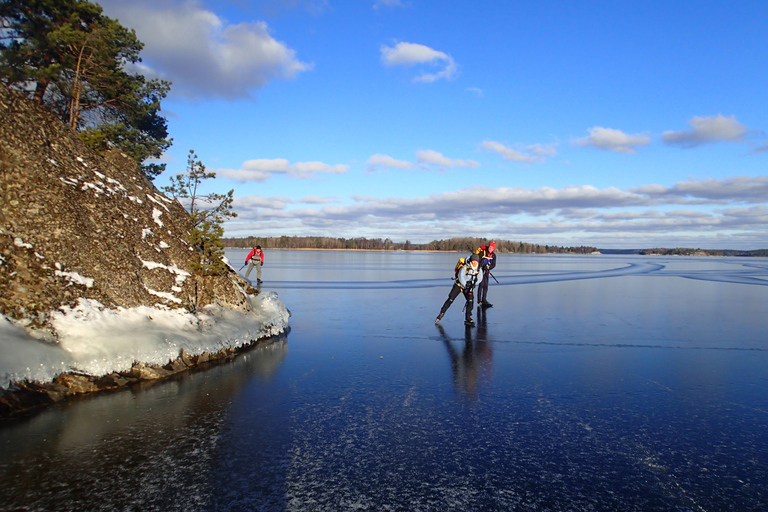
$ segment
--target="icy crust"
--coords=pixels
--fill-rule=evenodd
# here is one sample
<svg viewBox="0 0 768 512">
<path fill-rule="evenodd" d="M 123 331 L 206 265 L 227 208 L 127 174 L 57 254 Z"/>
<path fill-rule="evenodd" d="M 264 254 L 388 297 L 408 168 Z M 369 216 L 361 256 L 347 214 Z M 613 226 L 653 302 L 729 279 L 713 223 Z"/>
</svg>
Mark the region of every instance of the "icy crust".
<svg viewBox="0 0 768 512">
<path fill-rule="evenodd" d="M 150 365 L 163 365 L 179 357 L 182 349 L 191 355 L 217 352 L 226 348 L 239 348 L 256 340 L 280 334 L 287 330 L 290 313 L 274 292 L 248 296 L 252 311 L 245 313 L 214 305 L 207 306 L 195 314 L 179 309 L 168 309 L 163 306 L 108 309 L 95 300 L 79 299 L 79 303 L 75 308 L 64 307 L 53 315 L 51 324 L 58 337 L 58 343 L 42 341 L 43 333 L 31 332 L 13 324 L 4 317 L 0 317 L 0 388 L 6 389 L 15 381 L 49 382 L 62 373 L 77 372 L 97 377 L 130 370 L 135 361 Z"/>
</svg>

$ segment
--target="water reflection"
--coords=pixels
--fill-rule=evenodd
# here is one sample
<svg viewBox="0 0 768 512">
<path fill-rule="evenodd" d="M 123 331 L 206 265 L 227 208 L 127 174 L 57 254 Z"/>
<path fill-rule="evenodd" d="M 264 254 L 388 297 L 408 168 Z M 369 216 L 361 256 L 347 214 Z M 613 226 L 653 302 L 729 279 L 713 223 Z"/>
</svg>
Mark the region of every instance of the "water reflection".
<svg viewBox="0 0 768 512">
<path fill-rule="evenodd" d="M 492 349 L 487 336 L 487 318 L 485 308 L 477 307 L 478 324 L 476 328 L 465 326 L 462 350 L 458 350 L 456 341 L 449 337 L 440 323 L 435 325 L 446 348 L 451 362 L 452 380 L 454 387 L 459 395 L 470 400 L 476 400 L 478 396 L 478 386 L 482 383 L 490 380 L 492 372 Z"/>
<path fill-rule="evenodd" d="M 0 429 L 0 479 L 3 483 L 3 491 L 0 495 L 0 510 L 199 510 L 210 495 L 215 476 L 212 471 L 230 406 L 249 381 L 272 379 L 287 355 L 287 340 L 282 335 L 261 348 L 242 354 L 229 364 L 218 364 L 203 372 L 181 374 L 167 381 L 156 383 L 149 382 L 120 392 L 77 400 Z"/>
</svg>

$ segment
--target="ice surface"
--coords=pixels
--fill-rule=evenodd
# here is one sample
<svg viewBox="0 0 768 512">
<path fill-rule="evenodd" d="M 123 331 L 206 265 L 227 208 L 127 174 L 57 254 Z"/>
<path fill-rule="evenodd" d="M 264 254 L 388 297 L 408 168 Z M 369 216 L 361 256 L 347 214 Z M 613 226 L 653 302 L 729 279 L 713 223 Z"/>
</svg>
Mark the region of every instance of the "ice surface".
<svg viewBox="0 0 768 512">
<path fill-rule="evenodd" d="M 11 382 L 25 380 L 46 382 L 67 371 L 76 371 L 94 375 L 105 375 L 115 371 L 127 371 L 135 360 L 149 364 L 164 364 L 177 357 L 182 349 L 193 355 L 205 352 L 215 352 L 227 347 L 239 347 L 254 340 L 284 332 L 288 324 L 289 312 L 273 291 L 249 297 L 253 311 L 246 314 L 216 306 L 208 306 L 196 315 L 182 309 L 168 309 L 161 306 L 147 307 L 108 309 L 96 301 L 81 299 L 75 308 L 65 307 L 53 314 L 52 325 L 58 336 L 58 342 L 42 341 L 43 333 L 27 330 L 12 323 L 4 317 L 0 317 L 0 387 L 7 388 Z"/>
</svg>

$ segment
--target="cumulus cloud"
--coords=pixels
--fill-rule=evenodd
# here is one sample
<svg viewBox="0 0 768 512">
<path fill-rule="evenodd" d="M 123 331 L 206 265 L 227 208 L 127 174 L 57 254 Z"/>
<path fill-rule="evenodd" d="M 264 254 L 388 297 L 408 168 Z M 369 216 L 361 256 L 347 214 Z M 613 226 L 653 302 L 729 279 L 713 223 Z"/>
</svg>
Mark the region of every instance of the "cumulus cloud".
<svg viewBox="0 0 768 512">
<path fill-rule="evenodd" d="M 511 148 L 499 142 L 485 140 L 480 145 L 481 148 L 490 150 L 502 156 L 504 160 L 527 163 L 540 162 L 544 160 L 545 146 L 538 145 L 534 146 L 528 146 L 528 153 L 524 153 L 520 151 Z M 554 153 L 554 145 L 551 149 L 550 155 Z M 536 154 L 529 154 L 532 152 Z"/>
<path fill-rule="evenodd" d="M 231 179 L 240 182 L 262 182 L 276 174 L 285 174 L 294 178 L 306 179 L 313 178 L 317 174 L 343 174 L 347 172 L 349 166 L 340 164 L 332 165 L 321 162 L 298 162 L 291 164 L 285 159 L 254 159 L 243 162 L 241 169 L 215 169 L 217 176 Z"/>
<path fill-rule="evenodd" d="M 650 144 L 651 140 L 649 136 L 639 134 L 629 135 L 619 130 L 597 126 L 589 129 L 589 136 L 575 140 L 573 145 L 583 147 L 590 146 L 599 149 L 628 154 L 635 153 L 638 146 L 644 146 Z"/>
<path fill-rule="evenodd" d="M 387 66 L 407 66 L 426 65 L 441 68 L 436 72 L 423 71 L 412 80 L 418 82 L 434 82 L 441 79 L 454 79 L 458 73 L 458 68 L 453 58 L 445 53 L 420 44 L 404 42 L 399 42 L 394 46 L 381 45 L 380 49 L 382 62 Z"/>
<path fill-rule="evenodd" d="M 118 0 L 103 0 L 99 2 L 108 16 L 118 19 L 123 25 L 135 29 L 139 38 L 145 45 L 142 55 L 144 63 L 141 71 L 148 76 L 166 79 L 173 82 L 172 93 L 192 98 L 216 97 L 230 99 L 247 97 L 274 79 L 291 79 L 313 66 L 297 59 L 296 52 L 272 36 L 266 23 L 259 21 L 231 24 L 197 2 L 170 0 L 136 0 L 129 2 Z"/>
<path fill-rule="evenodd" d="M 728 117 L 721 115 L 709 117 L 695 117 L 688 123 L 692 129 L 683 131 L 666 131 L 661 135 L 665 143 L 689 147 L 695 147 L 705 143 L 728 142 L 745 142 L 745 136 L 748 132 L 748 128 L 736 120 L 735 116 Z"/>
<path fill-rule="evenodd" d="M 423 163 L 432 164 L 444 167 L 468 167 L 470 168 L 479 167 L 479 163 L 473 160 L 455 159 L 447 158 L 437 151 L 431 150 L 420 150 L 416 152 L 416 158 L 418 162 Z"/>
<path fill-rule="evenodd" d="M 374 154 L 366 161 L 366 165 L 369 171 L 374 171 L 380 168 L 385 168 L 410 169 L 414 168 L 414 164 L 410 162 L 396 159 L 390 156 L 382 154 Z"/>
</svg>

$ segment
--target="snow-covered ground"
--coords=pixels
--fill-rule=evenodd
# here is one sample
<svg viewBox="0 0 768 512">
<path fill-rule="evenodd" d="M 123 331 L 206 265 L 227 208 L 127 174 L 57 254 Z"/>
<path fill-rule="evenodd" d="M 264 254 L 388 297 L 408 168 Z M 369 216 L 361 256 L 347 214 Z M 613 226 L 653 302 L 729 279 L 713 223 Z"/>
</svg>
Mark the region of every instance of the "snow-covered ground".
<svg viewBox="0 0 768 512">
<path fill-rule="evenodd" d="M 134 361 L 150 364 L 165 364 L 178 357 L 182 349 L 193 355 L 209 352 L 215 352 L 227 347 L 239 347 L 257 339 L 279 334 L 288 328 L 289 311 L 273 291 L 249 297 L 254 310 L 246 314 L 216 306 L 210 306 L 195 314 L 182 309 L 147 307 L 108 309 L 96 301 L 81 299 L 76 308 L 64 308 L 53 315 L 52 324 L 58 335 L 58 342 L 54 343 L 39 338 L 0 315 L 0 387 L 7 388 L 11 382 L 25 380 L 47 382 L 64 372 L 75 371 L 97 376 L 130 369 Z"/>
</svg>

